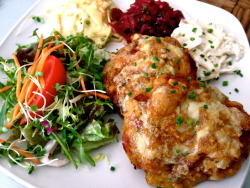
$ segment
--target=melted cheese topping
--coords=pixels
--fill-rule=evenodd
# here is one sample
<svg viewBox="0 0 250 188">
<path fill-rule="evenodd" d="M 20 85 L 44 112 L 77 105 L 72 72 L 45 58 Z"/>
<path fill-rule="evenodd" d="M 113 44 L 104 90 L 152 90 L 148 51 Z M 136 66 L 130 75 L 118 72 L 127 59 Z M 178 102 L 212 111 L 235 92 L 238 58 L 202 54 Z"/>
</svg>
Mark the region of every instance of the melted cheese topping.
<svg viewBox="0 0 250 188">
<path fill-rule="evenodd" d="M 150 159 L 150 158 L 154 158 L 155 156 L 155 150 L 153 150 L 149 148 L 148 147 L 150 143 L 149 137 L 148 137 L 144 134 L 137 134 L 137 138 L 136 136 L 137 142 L 136 142 L 138 150 L 143 156 L 144 157 Z"/>
</svg>

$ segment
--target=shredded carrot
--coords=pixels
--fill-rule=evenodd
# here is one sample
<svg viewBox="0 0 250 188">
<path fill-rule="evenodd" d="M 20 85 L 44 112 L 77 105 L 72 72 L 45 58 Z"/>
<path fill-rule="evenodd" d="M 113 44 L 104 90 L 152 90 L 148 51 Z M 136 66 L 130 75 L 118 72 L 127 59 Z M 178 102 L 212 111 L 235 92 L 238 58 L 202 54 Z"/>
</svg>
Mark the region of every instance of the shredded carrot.
<svg viewBox="0 0 250 188">
<path fill-rule="evenodd" d="M 52 43 L 49 43 L 48 48 L 49 49 L 54 45 L 53 40 L 54 42 L 53 38 L 50 42 Z"/>
<path fill-rule="evenodd" d="M 44 77 L 39 77 L 38 80 L 42 88 L 46 87 L 45 86 L 45 81 Z"/>
<path fill-rule="evenodd" d="M 63 44 L 59 44 L 61 45 L 55 46 L 47 50 L 43 55 L 40 61 L 39 62 L 37 69 L 38 72 L 42 72 L 45 62 L 47 58 L 52 52 L 61 48 L 65 45 Z"/>
<path fill-rule="evenodd" d="M 96 96 L 101 98 L 106 99 L 111 98 L 108 96 L 100 93 L 94 92 L 85 92 L 85 94 L 88 94 Z M 83 91 L 86 91 L 86 89 L 83 76 L 81 76 L 80 81 Z M 76 61 L 76 53 L 73 53 L 73 57 Z M 76 64 L 76 68 L 79 68 L 79 64 Z"/>
<path fill-rule="evenodd" d="M 22 78 L 21 73 L 21 69 L 18 68 L 20 68 L 20 64 L 18 59 L 16 55 L 17 54 L 12 54 L 12 55 L 14 59 L 15 64 L 17 68 L 18 69 L 19 69 L 17 73 L 17 77 L 16 92 L 16 96 L 18 99 L 19 94 L 20 96 L 21 88 Z"/>
<path fill-rule="evenodd" d="M 19 112 L 20 110 L 20 106 L 18 102 L 14 108 L 13 107 L 13 111 L 12 120 L 13 120 Z"/>
<path fill-rule="evenodd" d="M 41 35 L 39 41 L 37 49 L 34 60 L 34 63 L 38 58 L 40 56 L 41 50 L 40 48 L 42 47 L 44 41 L 43 36 L 44 35 Z"/>
<path fill-rule="evenodd" d="M 106 99 L 111 98 L 108 96 L 100 93 L 94 92 L 87 92 L 87 93 L 101 98 Z"/>
<path fill-rule="evenodd" d="M 8 129 L 10 129 L 13 125 L 13 120 L 7 124 L 6 127 Z"/>
<path fill-rule="evenodd" d="M 19 154 L 20 154 L 26 157 L 26 158 L 30 158 L 28 159 L 36 163 L 39 163 L 40 161 L 30 154 L 24 151 L 22 151 L 22 149 L 16 146 L 12 146 L 12 148 L 15 148 Z M 4 142 L 9 143 L 7 141 L 0 139 L 0 144 Z"/>
<path fill-rule="evenodd" d="M 58 35 L 55 35 L 55 39 L 58 40 L 59 40 L 59 39 Z M 63 53 L 62 49 L 59 49 L 59 53 L 62 54 Z"/>
<path fill-rule="evenodd" d="M 29 67 L 28 72 L 29 75 L 33 75 L 35 71 L 37 63 L 33 63 L 33 65 Z M 27 76 L 28 76 L 28 75 L 27 74 Z"/>
<path fill-rule="evenodd" d="M 85 91 L 86 89 L 83 76 L 80 76 L 80 82 L 83 90 Z M 77 60 L 76 53 L 73 53 L 73 57 L 76 61 L 76 58 Z M 76 68 L 79 68 L 79 64 L 76 64 Z"/>
<path fill-rule="evenodd" d="M 33 95 L 30 96 L 28 102 L 26 103 L 30 106 L 31 103 L 34 99 L 36 95 L 35 93 L 30 93 Z M 39 89 L 37 88 L 36 92 L 38 92 Z"/>
<path fill-rule="evenodd" d="M 30 79 L 26 81 L 23 86 L 20 94 L 18 97 L 18 101 L 23 102 L 23 101 L 25 98 L 25 97 L 28 87 L 30 87 L 31 83 L 31 80 Z"/>
<path fill-rule="evenodd" d="M 0 92 L 4 92 L 11 88 L 13 86 L 9 85 L 7 86 L 6 86 L 0 89 Z"/>
<path fill-rule="evenodd" d="M 37 51 L 35 56 L 33 65 L 28 69 L 28 74 L 32 75 L 37 71 L 42 72 L 45 62 L 47 58 L 52 52 L 61 48 L 65 45 L 61 44 L 57 46 L 55 46 L 49 49 L 46 46 L 43 50 L 39 49 L 43 44 L 43 36 L 41 35 Z M 36 94 L 32 93 L 35 89 L 37 92 L 39 88 L 37 88 L 36 84 L 30 79 L 24 80 L 23 87 L 21 88 L 22 79 L 21 74 L 21 69 L 17 72 L 19 73 L 17 81 L 17 92 L 16 94 L 19 102 L 21 103 L 25 100 L 27 100 L 26 97 L 29 98 L 28 103 L 29 105 L 33 100 Z M 13 109 L 13 114 L 12 119 L 10 123 L 5 126 L 9 129 L 13 126 L 13 122 L 23 116 L 23 115 L 20 111 L 21 107 L 20 106 L 18 102 Z M 15 63 L 18 69 L 20 66 L 20 64 L 15 54 L 13 54 L 13 56 Z M 43 87 L 45 86 L 45 82 L 43 77 L 39 77 L 38 80 Z M 42 58 L 39 58 L 39 57 L 41 53 Z"/>
<path fill-rule="evenodd" d="M 22 113 L 21 112 L 17 112 L 19 113 L 14 117 L 12 118 L 11 122 L 6 125 L 6 128 L 9 129 L 13 126 L 13 122 L 21 117 L 22 117 Z"/>
</svg>

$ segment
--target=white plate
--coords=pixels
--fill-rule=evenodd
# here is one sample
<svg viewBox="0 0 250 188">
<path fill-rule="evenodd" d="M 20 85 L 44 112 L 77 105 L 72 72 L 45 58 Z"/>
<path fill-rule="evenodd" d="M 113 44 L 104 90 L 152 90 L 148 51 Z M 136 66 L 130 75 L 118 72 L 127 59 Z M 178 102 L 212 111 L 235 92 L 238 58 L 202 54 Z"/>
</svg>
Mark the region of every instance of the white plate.
<svg viewBox="0 0 250 188">
<path fill-rule="evenodd" d="M 105 154 L 109 157 L 110 165 L 103 161 L 99 162 L 96 167 L 92 168 L 79 167 L 77 170 L 71 164 L 64 167 L 58 168 L 43 167 L 36 169 L 32 175 L 28 175 L 26 170 L 16 166 L 10 167 L 6 159 L 0 159 L 0 170 L 4 172 L 20 183 L 28 187 L 36 187 L 47 188 L 58 187 L 62 188 L 71 187 L 86 187 L 90 188 L 103 187 L 113 188 L 142 187 L 144 188 L 149 187 L 145 181 L 143 170 L 135 170 L 124 153 L 121 142 L 115 143 L 103 148 L 97 151 Z M 244 76 L 243 78 L 236 75 L 231 75 L 223 76 L 215 83 L 225 94 L 229 96 L 231 100 L 236 100 L 243 104 L 246 111 L 250 114 L 250 100 L 249 98 L 250 88 L 246 85 L 250 79 L 249 69 L 250 71 L 250 50 L 247 38 L 241 25 L 236 18 L 229 13 L 219 8 L 196 1 L 186 0 L 168 0 L 171 6 L 185 12 L 191 18 L 196 18 L 203 22 L 208 22 L 219 23 L 225 26 L 226 31 L 232 33 L 245 48 L 245 57 L 237 64 Z M 44 0 L 36 3 L 32 9 L 26 13 L 20 21 L 13 29 L 1 44 L 0 49 L 0 56 L 7 58 L 11 58 L 11 54 L 16 50 L 16 44 L 27 44 L 35 40 L 35 37 L 30 38 L 34 29 L 38 27 L 43 27 L 43 24 L 35 23 L 30 19 L 26 19 L 33 15 L 45 17 L 45 11 L 47 7 L 48 0 Z M 215 188 L 232 187 L 237 188 L 241 187 L 247 174 L 250 163 L 248 159 L 243 165 L 239 172 L 234 176 L 221 181 L 211 182 L 205 182 L 197 186 L 197 188 L 207 188 L 211 187 Z M 134 0 L 114 0 L 121 9 L 126 10 Z M 111 43 L 107 48 L 113 50 L 123 45 Z M 17 31 L 25 19 L 26 21 L 23 25 L 20 35 L 16 36 Z M 229 80 L 229 87 L 222 87 L 222 81 Z M 114 116 L 118 119 L 118 126 L 121 127 L 121 121 L 118 116 Z M 110 171 L 111 166 L 117 167 L 115 172 Z M 234 92 L 234 88 L 239 88 L 239 93 Z"/>
</svg>

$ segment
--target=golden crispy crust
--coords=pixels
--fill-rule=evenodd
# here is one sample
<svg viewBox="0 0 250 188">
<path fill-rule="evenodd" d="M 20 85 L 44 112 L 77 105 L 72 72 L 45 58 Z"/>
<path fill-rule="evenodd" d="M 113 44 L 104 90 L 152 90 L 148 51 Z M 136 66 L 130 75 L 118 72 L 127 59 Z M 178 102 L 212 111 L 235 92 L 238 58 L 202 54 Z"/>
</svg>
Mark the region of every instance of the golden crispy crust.
<svg viewBox="0 0 250 188">
<path fill-rule="evenodd" d="M 109 94 L 116 105 L 119 103 L 118 99 L 123 100 L 126 96 L 129 91 L 140 98 L 146 97 L 144 93 L 145 88 L 150 88 L 155 77 L 156 77 L 160 74 L 167 73 L 186 78 L 189 77 L 196 78 L 196 68 L 195 63 L 190 56 L 187 49 L 183 49 L 177 40 L 170 37 L 161 38 L 137 35 L 135 35 L 134 40 L 129 44 L 125 47 L 119 50 L 118 52 L 111 55 L 111 59 L 106 65 L 103 72 L 104 74 L 104 79 L 106 90 Z M 122 87 L 121 84 L 126 84 L 126 87 Z M 134 82 L 130 82 L 131 79 Z"/>
<path fill-rule="evenodd" d="M 243 106 L 236 102 L 229 101 L 227 97 L 216 88 L 207 85 L 189 77 L 195 78 L 195 70 L 187 52 L 179 47 L 178 42 L 171 38 L 161 38 L 160 42 L 153 37 L 140 36 L 139 38 L 135 38 L 133 42 L 115 54 L 107 65 L 104 70 L 106 88 L 115 103 L 121 110 L 124 119 L 122 133 L 123 146 L 132 164 L 138 169 L 142 169 L 145 171 L 148 184 L 161 187 L 191 187 L 205 180 L 218 180 L 235 174 L 238 170 L 244 158 L 248 153 L 250 122 L 250 116 L 243 110 Z M 163 53 L 162 48 L 166 51 L 166 47 L 171 49 L 171 54 Z M 156 67 L 152 70 L 152 63 L 155 63 Z"/>
</svg>

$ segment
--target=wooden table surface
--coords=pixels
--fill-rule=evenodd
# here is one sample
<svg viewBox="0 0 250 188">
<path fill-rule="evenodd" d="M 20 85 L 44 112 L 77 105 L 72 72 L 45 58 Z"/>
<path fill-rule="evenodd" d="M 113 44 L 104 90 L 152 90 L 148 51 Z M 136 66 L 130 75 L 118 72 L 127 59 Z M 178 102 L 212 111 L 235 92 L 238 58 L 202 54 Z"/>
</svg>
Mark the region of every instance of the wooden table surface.
<svg viewBox="0 0 250 188">
<path fill-rule="evenodd" d="M 250 0 L 198 0 L 209 4 L 211 4 L 224 9 L 233 14 L 241 23 L 243 27 L 246 32 L 249 42 L 250 40 Z"/>
</svg>

